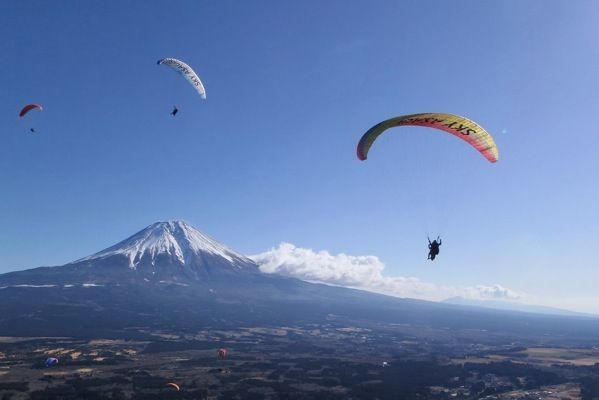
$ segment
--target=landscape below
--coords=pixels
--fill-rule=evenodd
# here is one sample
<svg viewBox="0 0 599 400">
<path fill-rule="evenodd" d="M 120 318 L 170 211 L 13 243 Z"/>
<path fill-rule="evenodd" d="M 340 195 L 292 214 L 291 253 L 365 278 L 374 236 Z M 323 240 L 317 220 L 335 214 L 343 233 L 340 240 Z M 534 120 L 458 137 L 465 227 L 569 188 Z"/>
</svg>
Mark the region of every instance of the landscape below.
<svg viewBox="0 0 599 400">
<path fill-rule="evenodd" d="M 0 399 L 190 399 L 213 398 L 268 399 L 527 399 L 589 399 L 599 396 L 599 319 L 582 316 L 558 316 L 485 309 L 460 305 L 394 298 L 345 288 L 316 284 L 261 272 L 252 260 L 231 250 L 181 221 L 158 222 L 108 249 L 63 266 L 38 268 L 0 275 Z M 49 356 L 60 359 L 57 366 L 45 367 L 44 362 Z M 219 347 L 229 350 L 225 359 L 216 356 Z M 173 389 L 169 382 L 178 383 L 180 391 Z"/>
</svg>

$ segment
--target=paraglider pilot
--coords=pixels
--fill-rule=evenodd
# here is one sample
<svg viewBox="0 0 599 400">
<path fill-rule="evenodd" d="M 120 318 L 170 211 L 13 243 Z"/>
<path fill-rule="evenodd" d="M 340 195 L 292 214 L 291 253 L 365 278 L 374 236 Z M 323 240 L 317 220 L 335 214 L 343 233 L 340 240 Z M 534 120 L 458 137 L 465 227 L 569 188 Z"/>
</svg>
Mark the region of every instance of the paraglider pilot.
<svg viewBox="0 0 599 400">
<path fill-rule="evenodd" d="M 435 258 L 439 253 L 439 247 L 442 243 L 442 242 L 439 236 L 438 236 L 436 240 L 430 241 L 430 238 L 427 237 L 428 241 L 428 246 L 429 250 L 428 257 L 427 259 L 434 260 Z"/>
<path fill-rule="evenodd" d="M 178 109 L 175 105 L 171 113 L 172 116 L 176 116 L 177 112 L 178 114 Z"/>
</svg>

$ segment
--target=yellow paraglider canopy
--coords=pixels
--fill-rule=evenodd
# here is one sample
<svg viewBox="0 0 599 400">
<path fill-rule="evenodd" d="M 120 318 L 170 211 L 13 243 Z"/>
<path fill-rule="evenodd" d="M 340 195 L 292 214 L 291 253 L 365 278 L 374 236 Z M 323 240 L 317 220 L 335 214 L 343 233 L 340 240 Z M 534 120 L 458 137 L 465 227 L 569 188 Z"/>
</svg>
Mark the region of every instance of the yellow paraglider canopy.
<svg viewBox="0 0 599 400">
<path fill-rule="evenodd" d="M 390 128 L 398 126 L 424 126 L 439 129 L 454 135 L 465 141 L 475 148 L 489 161 L 493 163 L 498 160 L 498 149 L 491 135 L 479 125 L 471 120 L 454 114 L 442 113 L 421 113 L 400 116 L 383 121 L 369 129 L 362 137 L 357 147 L 357 155 L 360 160 L 366 160 L 370 148 L 376 139 L 385 131 Z"/>
</svg>

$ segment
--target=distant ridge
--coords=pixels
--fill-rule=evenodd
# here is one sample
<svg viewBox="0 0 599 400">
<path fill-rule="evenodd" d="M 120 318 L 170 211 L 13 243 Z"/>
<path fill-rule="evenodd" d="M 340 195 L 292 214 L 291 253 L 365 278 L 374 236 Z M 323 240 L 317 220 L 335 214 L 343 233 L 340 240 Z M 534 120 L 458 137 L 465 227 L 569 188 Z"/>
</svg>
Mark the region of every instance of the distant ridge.
<svg viewBox="0 0 599 400">
<path fill-rule="evenodd" d="M 442 301 L 443 303 L 456 305 L 478 307 L 490 309 L 531 313 L 540 314 L 562 316 L 573 316 L 582 317 L 599 318 L 599 315 L 589 314 L 551 307 L 538 305 L 532 305 L 520 303 L 495 300 L 479 300 L 467 299 L 458 296 L 446 299 Z"/>
</svg>

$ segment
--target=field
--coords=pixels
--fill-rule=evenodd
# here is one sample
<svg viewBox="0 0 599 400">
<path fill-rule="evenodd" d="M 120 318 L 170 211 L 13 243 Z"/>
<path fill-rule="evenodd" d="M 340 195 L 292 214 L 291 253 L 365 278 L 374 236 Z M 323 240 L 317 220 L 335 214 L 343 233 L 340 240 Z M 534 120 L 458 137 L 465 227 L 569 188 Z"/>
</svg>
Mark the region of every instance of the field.
<svg viewBox="0 0 599 400">
<path fill-rule="evenodd" d="M 145 331 L 149 340 L 126 340 L 58 338 L 0 338 L 0 400 L 37 399 L 215 399 L 228 398 L 251 399 L 443 399 L 447 398 L 470 399 L 583 399 L 599 380 L 599 370 L 593 366 L 599 358 L 599 351 L 593 348 L 523 347 L 517 343 L 490 345 L 471 341 L 459 344 L 454 335 L 418 338 L 411 327 L 391 325 L 350 326 L 337 320 L 323 325 L 261 327 L 227 330 L 205 330 L 194 332 Z M 59 358 L 59 365 L 45 368 L 44 361 L 49 357 Z M 224 346 L 229 352 L 226 359 L 219 359 L 215 350 Z M 168 382 L 179 384 L 181 391 L 175 390 Z"/>
</svg>

